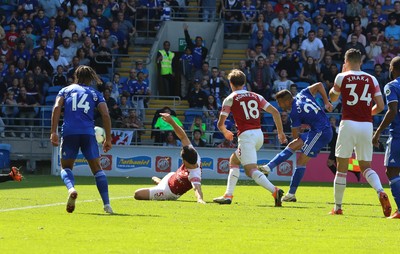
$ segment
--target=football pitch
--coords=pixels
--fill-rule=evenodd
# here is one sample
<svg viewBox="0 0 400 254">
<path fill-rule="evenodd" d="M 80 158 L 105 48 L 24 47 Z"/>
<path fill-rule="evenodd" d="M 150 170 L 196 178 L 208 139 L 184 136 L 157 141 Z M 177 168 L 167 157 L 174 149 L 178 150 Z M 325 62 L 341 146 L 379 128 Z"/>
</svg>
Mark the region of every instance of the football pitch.
<svg viewBox="0 0 400 254">
<path fill-rule="evenodd" d="M 366 253 L 398 253 L 399 220 L 389 220 L 384 218 L 378 198 L 373 189 L 366 184 L 353 184 L 346 188 L 343 207 L 344 216 L 327 215 L 333 206 L 333 188 L 331 183 L 302 183 L 296 195 L 298 201 L 294 203 L 283 203 L 283 207 L 274 207 L 274 202 L 269 192 L 249 181 L 239 181 L 235 194 L 232 205 L 219 205 L 211 202 L 213 198 L 224 194 L 226 181 L 203 180 L 203 189 L 206 205 L 196 203 L 192 189 L 177 201 L 137 201 L 133 199 L 133 194 L 136 189 L 153 185 L 151 180 L 143 178 L 109 178 L 111 203 L 116 215 L 108 215 L 103 212 L 101 200 L 92 177 L 76 177 L 76 188 L 79 194 L 75 212 L 69 215 L 65 210 L 67 191 L 60 178 L 55 176 L 33 176 L 27 175 L 22 183 L 8 182 L 0 184 L 0 253 L 187 253 Z M 384 186 L 389 196 L 394 211 L 395 205 L 388 186 Z M 275 183 L 287 192 L 288 183 Z"/>
</svg>

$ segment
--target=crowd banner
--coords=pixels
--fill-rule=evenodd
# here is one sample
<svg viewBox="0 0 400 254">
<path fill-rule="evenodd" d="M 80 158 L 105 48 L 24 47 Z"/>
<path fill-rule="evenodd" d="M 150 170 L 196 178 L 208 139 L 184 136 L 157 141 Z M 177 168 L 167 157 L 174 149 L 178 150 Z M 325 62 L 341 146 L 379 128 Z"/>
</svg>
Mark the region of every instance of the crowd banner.
<svg viewBox="0 0 400 254">
<path fill-rule="evenodd" d="M 112 130 L 111 132 L 112 140 L 112 144 L 115 145 L 130 145 L 133 137 L 134 131 L 118 130 Z"/>
</svg>

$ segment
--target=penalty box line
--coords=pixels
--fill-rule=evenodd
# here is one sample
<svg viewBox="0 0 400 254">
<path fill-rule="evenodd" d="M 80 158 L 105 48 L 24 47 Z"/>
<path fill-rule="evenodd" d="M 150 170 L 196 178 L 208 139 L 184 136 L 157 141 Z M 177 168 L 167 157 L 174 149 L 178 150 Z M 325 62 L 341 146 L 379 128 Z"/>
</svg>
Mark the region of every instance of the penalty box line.
<svg viewBox="0 0 400 254">
<path fill-rule="evenodd" d="M 0 209 L 0 212 L 6 212 L 22 210 L 36 209 L 41 208 L 58 206 L 62 205 L 66 205 L 66 202 L 61 203 L 62 202 L 57 203 L 47 204 L 31 206 L 19 207 L 3 209 Z M 95 199 L 91 200 L 77 200 L 76 203 L 87 203 L 101 201 L 101 199 Z M 123 197 L 118 197 L 110 198 L 110 200 L 115 200 L 132 198 L 132 196 L 121 196 Z"/>
</svg>

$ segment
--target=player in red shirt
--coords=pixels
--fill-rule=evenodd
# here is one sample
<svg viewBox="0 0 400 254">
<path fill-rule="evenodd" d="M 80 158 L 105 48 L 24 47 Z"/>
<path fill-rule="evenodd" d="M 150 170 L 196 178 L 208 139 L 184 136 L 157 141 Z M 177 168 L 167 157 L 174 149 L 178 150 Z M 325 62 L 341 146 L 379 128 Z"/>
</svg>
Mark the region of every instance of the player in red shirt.
<svg viewBox="0 0 400 254">
<path fill-rule="evenodd" d="M 267 179 L 265 175 L 258 170 L 257 165 L 257 151 L 262 147 L 264 140 L 260 122 L 261 113 L 261 109 L 273 115 L 274 122 L 277 127 L 278 137 L 281 143 L 287 142 L 286 137 L 283 131 L 282 122 L 278 110 L 267 102 L 262 96 L 256 93 L 243 90 L 246 83 L 246 76 L 242 71 L 235 69 L 231 71 L 228 77 L 232 91 L 233 91 L 223 102 L 221 113 L 218 122 L 218 128 L 227 140 L 233 140 L 233 133 L 225 128 L 225 122 L 230 112 L 232 112 L 238 131 L 238 149 L 230 156 L 230 170 L 228 178 L 227 187 L 226 191 L 224 195 L 213 200 L 214 202 L 222 204 L 231 204 L 233 196 L 233 192 L 240 175 L 239 165 L 243 165 L 246 175 L 252 178 L 255 182 L 271 192 L 275 200 L 275 206 L 281 206 L 281 201 L 284 191 L 276 187 Z"/>
<path fill-rule="evenodd" d="M 385 217 L 390 216 L 391 208 L 389 200 L 387 195 L 384 191 L 378 175 L 371 167 L 373 148 L 372 140 L 373 130 L 372 116 L 377 114 L 384 109 L 384 103 L 378 82 L 375 77 L 360 70 L 362 53 L 356 49 L 348 49 L 345 54 L 345 60 L 342 72 L 336 76 L 334 86 L 330 91 L 329 95 L 332 102 L 338 100 L 339 96 L 342 95 L 342 119 L 340 123 L 335 154 L 337 158 L 337 170 L 334 182 L 334 188 L 335 206 L 329 214 L 343 214 L 342 209 L 342 203 L 346 182 L 349 159 L 352 155 L 354 149 L 356 154 L 356 158 L 359 162 L 361 171 L 368 182 L 377 192 Z"/>
<path fill-rule="evenodd" d="M 162 180 L 157 177 L 153 177 L 152 180 L 158 185 L 151 188 L 144 188 L 136 190 L 135 193 L 134 198 L 138 200 L 176 200 L 193 187 L 198 204 L 199 203 L 205 204 L 201 187 L 201 159 L 197 152 L 192 145 L 184 130 L 179 126 L 175 122 L 168 113 L 160 113 L 164 121 L 168 122 L 174 129 L 176 134 L 182 143 L 181 157 L 183 162 L 176 172 L 172 172 L 166 175 Z"/>
</svg>

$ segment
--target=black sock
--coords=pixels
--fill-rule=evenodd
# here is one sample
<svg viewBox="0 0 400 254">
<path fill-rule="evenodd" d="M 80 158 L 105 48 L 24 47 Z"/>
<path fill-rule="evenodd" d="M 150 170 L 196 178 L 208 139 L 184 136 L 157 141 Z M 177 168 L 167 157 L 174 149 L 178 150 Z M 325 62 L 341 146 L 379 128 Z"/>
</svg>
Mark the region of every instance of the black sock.
<svg viewBox="0 0 400 254">
<path fill-rule="evenodd" d="M 336 174 L 337 169 L 335 165 L 334 164 L 330 166 L 328 166 L 331 171 L 335 176 Z"/>
<path fill-rule="evenodd" d="M 12 181 L 14 179 L 8 174 L 0 174 L 0 182 Z"/>
</svg>

